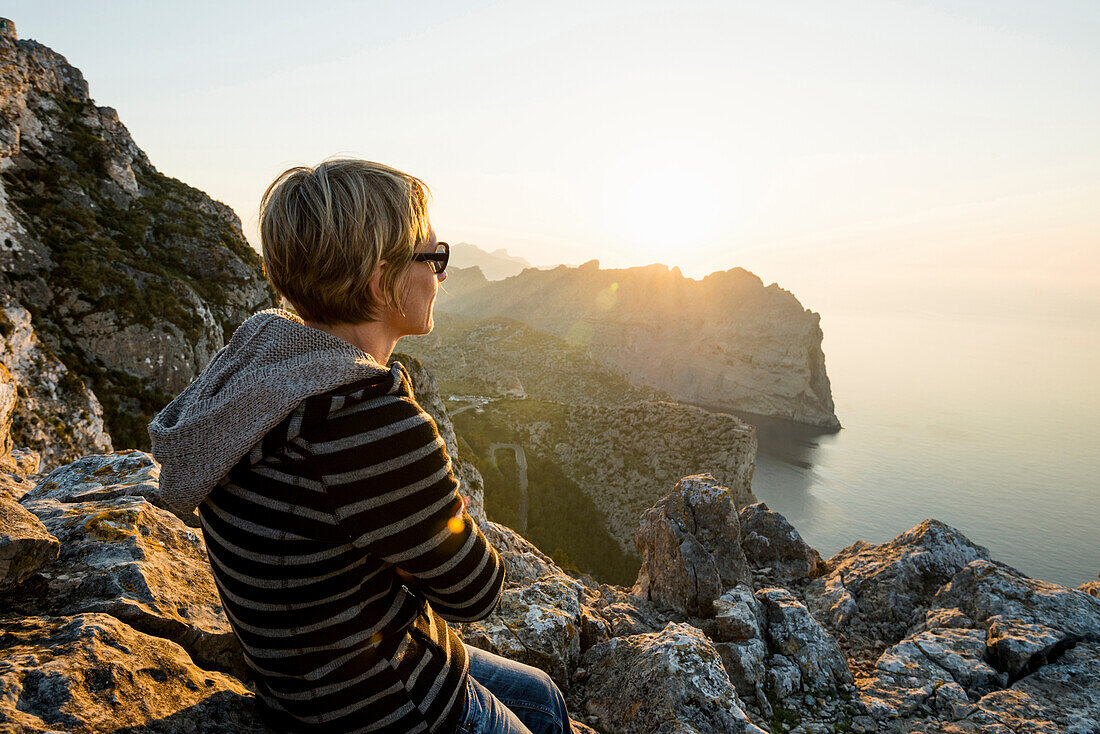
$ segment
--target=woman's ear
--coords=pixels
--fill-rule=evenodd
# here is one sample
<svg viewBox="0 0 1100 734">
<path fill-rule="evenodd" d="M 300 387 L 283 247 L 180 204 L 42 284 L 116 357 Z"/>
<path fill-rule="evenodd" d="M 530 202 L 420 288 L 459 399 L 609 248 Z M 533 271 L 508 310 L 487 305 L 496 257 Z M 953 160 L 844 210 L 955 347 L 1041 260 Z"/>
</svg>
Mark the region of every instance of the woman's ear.
<svg viewBox="0 0 1100 734">
<path fill-rule="evenodd" d="M 368 282 L 368 288 L 372 301 L 382 307 L 390 305 L 381 285 L 381 281 L 384 270 L 388 265 L 387 260 L 380 260 L 378 264 L 375 268 Z"/>
</svg>

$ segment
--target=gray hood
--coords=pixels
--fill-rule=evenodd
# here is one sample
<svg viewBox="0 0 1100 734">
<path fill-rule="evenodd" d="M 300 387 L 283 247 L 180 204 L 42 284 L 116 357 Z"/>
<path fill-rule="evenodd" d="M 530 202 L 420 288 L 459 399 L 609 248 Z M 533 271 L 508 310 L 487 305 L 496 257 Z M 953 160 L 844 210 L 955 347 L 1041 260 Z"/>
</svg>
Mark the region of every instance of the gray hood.
<svg viewBox="0 0 1100 734">
<path fill-rule="evenodd" d="M 254 314 L 238 328 L 226 346 L 218 352 L 199 376 L 155 417 L 148 427 L 153 455 L 161 464 L 160 493 L 166 503 L 182 514 L 190 513 L 246 453 L 297 407 L 302 400 L 359 380 L 391 374 L 400 381 L 403 369 L 398 362 L 389 370 L 357 347 L 337 337 L 305 325 L 295 314 L 279 309 L 271 309 Z"/>
</svg>

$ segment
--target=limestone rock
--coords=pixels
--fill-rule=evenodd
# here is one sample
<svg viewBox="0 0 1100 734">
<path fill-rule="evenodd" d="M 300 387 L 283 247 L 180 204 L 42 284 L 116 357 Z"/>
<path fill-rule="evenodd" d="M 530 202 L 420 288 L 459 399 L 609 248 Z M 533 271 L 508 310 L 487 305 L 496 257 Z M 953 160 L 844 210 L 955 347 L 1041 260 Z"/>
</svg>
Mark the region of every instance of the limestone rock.
<svg viewBox="0 0 1100 734">
<path fill-rule="evenodd" d="M 726 642 L 741 642 L 764 638 L 764 631 L 767 621 L 764 609 L 749 586 L 738 585 L 714 601 L 716 632 L 716 639 Z"/>
<path fill-rule="evenodd" d="M 751 583 L 751 576 L 739 543 L 740 532 L 736 513 L 728 492 L 708 474 L 682 478 L 672 492 L 644 514 L 635 537 L 635 544 L 642 558 L 642 566 L 634 590 L 635 594 L 684 614 L 699 616 L 712 616 L 714 602 L 725 590 L 740 583 Z"/>
<path fill-rule="evenodd" d="M 0 363 L 7 367 L 19 393 L 19 397 L 12 413 L 12 435 L 14 444 L 37 452 L 46 468 L 51 468 L 89 453 L 111 451 L 112 443 L 104 424 L 103 407 L 82 379 L 68 368 L 43 345 L 33 327 L 30 313 L 9 296 L 0 292 Z"/>
<path fill-rule="evenodd" d="M 741 508 L 738 514 L 741 533 L 740 543 L 749 564 L 755 569 L 770 568 L 784 581 L 799 581 L 820 576 L 826 571 L 825 565 L 817 551 L 807 545 L 796 529 L 780 514 L 770 510 L 765 503 L 757 503 Z"/>
<path fill-rule="evenodd" d="M 0 730 L 7 732 L 72 732 L 76 734 L 123 731 L 146 732 L 150 734 L 217 734 L 230 731 L 245 734 L 266 732 L 256 715 L 252 694 L 235 678 L 197 667 L 182 648 L 169 641 L 142 633 L 106 614 L 82 614 L 66 617 L 5 617 L 0 624 Z"/>
<path fill-rule="evenodd" d="M 1062 632 L 1043 625 L 1023 623 L 1015 619 L 993 616 L 988 621 L 986 644 L 988 651 L 998 670 L 1005 671 L 1013 680 L 1029 673 L 1050 661 L 1071 645 L 1070 639 Z"/>
<path fill-rule="evenodd" d="M 139 496 L 155 502 L 159 485 L 160 466 L 149 453 L 133 450 L 106 454 L 88 455 L 54 470 L 41 480 L 25 497 L 26 501 L 46 499 L 67 503 L 114 499 L 119 497 Z"/>
<path fill-rule="evenodd" d="M 829 573 L 811 583 L 806 590 L 807 601 L 813 614 L 837 630 L 848 630 L 858 617 L 884 639 L 892 642 L 902 639 L 908 627 L 916 622 L 940 587 L 974 559 L 990 557 L 987 550 L 974 544 L 960 532 L 937 520 L 927 520 L 886 543 L 876 546 L 860 541 L 840 551 L 828 561 Z"/>
<path fill-rule="evenodd" d="M 563 688 L 567 687 L 580 658 L 581 650 L 581 607 L 579 583 L 562 574 L 545 577 L 526 585 L 505 590 L 495 612 L 486 619 L 460 626 L 461 634 L 467 644 L 537 667 L 547 673 Z"/>
<path fill-rule="evenodd" d="M 757 590 L 756 597 L 760 603 L 767 621 L 767 638 L 771 649 L 794 662 L 800 670 L 802 689 L 807 692 L 832 691 L 852 682 L 852 677 L 844 657 L 836 641 L 811 615 L 808 609 L 787 590 L 779 588 Z"/>
<path fill-rule="evenodd" d="M 1100 686 L 1095 685 L 1100 679 L 1100 643 L 1080 643 L 1068 651 L 1063 656 L 1013 684 L 1010 688 L 988 694 L 978 702 L 981 711 L 997 722 L 1017 733 L 1055 733 L 1092 734 L 1100 729 Z"/>
<path fill-rule="evenodd" d="M 764 732 L 749 721 L 742 709 L 743 705 L 722 666 L 720 657 L 713 645 L 700 631 L 690 625 L 669 623 L 661 632 L 615 638 L 592 648 L 584 655 L 583 664 L 589 675 L 585 688 L 587 712 L 596 717 L 600 729 L 632 734 L 636 733 L 685 734 L 715 732 Z"/>
<path fill-rule="evenodd" d="M 983 694 L 1004 686 L 1008 678 L 985 663 L 985 635 L 979 630 L 940 629 L 927 631 L 905 639 L 885 652 L 878 660 L 873 676 L 861 684 L 859 692 L 861 700 L 873 716 L 908 716 L 922 708 L 929 709 L 949 720 L 962 718 L 974 710 L 970 700 L 976 700 Z"/>
<path fill-rule="evenodd" d="M 761 639 L 751 639 L 740 642 L 715 642 L 714 645 L 720 656 L 723 666 L 741 698 L 750 701 L 755 700 L 759 706 L 767 701 L 763 689 L 766 682 L 766 672 L 767 644 Z"/>
<path fill-rule="evenodd" d="M 611 637 L 619 637 L 658 632 L 669 622 L 669 616 L 663 613 L 652 604 L 618 587 L 603 584 L 600 588 L 600 597 L 597 603 L 598 612 L 609 624 Z"/>
<path fill-rule="evenodd" d="M 19 584 L 38 570 L 58 557 L 60 546 L 59 541 L 49 533 L 43 524 L 33 515 L 12 499 L 0 495 L 0 590 Z"/>
<path fill-rule="evenodd" d="M 505 582 L 508 587 L 527 585 L 547 575 L 558 575 L 563 573 L 549 557 L 512 529 L 494 522 L 486 521 L 482 527 L 488 541 L 500 554 L 506 570 Z"/>
<path fill-rule="evenodd" d="M 220 603 L 201 536 L 173 515 L 138 497 L 123 497 L 65 504 L 54 499 L 24 499 L 24 504 L 62 544 L 59 560 L 41 571 L 42 583 L 12 601 L 24 613 L 73 614 L 83 612 L 106 612 L 146 633 L 168 638 L 184 646 L 199 665 L 225 670 L 240 676 L 245 675 L 244 659 Z"/>
<path fill-rule="evenodd" d="M 1003 566 L 984 560 L 975 560 L 957 574 L 936 594 L 933 605 L 940 608 L 957 608 L 983 627 L 991 618 L 1011 619 L 1024 624 L 1035 624 L 1060 632 L 1072 640 L 1100 641 L 1100 600 L 1078 591 L 1055 584 L 1025 577 Z"/>
</svg>

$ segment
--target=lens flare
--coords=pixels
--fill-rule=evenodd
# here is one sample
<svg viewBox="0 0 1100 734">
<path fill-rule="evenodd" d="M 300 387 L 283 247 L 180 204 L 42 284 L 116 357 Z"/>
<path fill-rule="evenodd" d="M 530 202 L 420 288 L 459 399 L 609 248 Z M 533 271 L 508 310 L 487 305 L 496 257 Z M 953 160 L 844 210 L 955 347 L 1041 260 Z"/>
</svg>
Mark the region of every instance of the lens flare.
<svg viewBox="0 0 1100 734">
<path fill-rule="evenodd" d="M 455 516 L 450 518 L 447 524 L 450 531 L 455 534 L 461 533 L 465 528 L 465 522 L 463 518 Z"/>
</svg>

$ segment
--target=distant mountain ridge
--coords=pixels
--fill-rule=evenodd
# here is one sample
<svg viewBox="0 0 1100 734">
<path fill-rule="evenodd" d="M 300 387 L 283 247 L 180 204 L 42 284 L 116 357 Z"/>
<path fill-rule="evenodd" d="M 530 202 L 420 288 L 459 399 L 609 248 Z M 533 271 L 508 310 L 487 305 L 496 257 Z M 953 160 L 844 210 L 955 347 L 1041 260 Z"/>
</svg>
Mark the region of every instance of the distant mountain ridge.
<svg viewBox="0 0 1100 734">
<path fill-rule="evenodd" d="M 665 391 L 677 400 L 723 411 L 751 413 L 830 428 L 839 428 L 825 365 L 819 315 L 804 308 L 794 295 L 775 284 L 765 286 L 757 276 L 741 268 L 715 272 L 697 282 L 664 265 L 605 270 L 594 260 L 576 268 L 560 266 L 551 270 L 528 269 L 505 280 L 472 284 L 438 303 L 436 309 L 477 318 L 508 317 L 586 348 L 599 361 L 622 371 L 632 382 Z"/>
<path fill-rule="evenodd" d="M 499 248 L 491 252 L 485 250 L 475 245 L 463 242 L 451 244 L 451 261 L 454 266 L 463 268 L 478 267 L 488 280 L 498 280 L 518 274 L 527 268 L 534 267 L 531 263 L 521 257 L 510 255 L 505 248 Z"/>
</svg>

